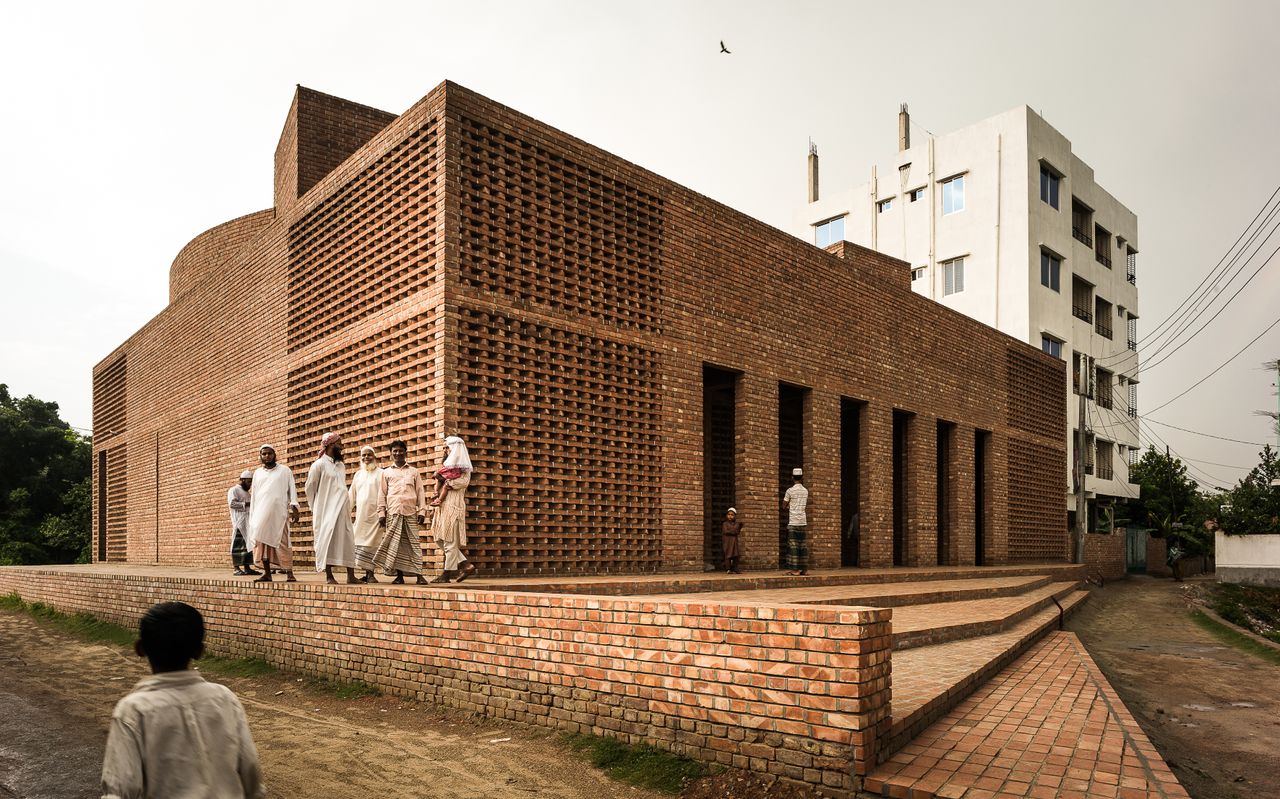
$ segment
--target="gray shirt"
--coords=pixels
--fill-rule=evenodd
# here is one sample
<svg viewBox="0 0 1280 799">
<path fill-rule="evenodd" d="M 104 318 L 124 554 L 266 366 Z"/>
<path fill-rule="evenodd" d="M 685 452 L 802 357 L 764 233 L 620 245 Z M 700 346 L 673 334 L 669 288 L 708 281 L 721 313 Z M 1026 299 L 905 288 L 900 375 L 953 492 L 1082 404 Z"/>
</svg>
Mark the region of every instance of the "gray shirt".
<svg viewBox="0 0 1280 799">
<path fill-rule="evenodd" d="M 787 505 L 789 513 L 788 526 L 807 526 L 807 516 L 806 512 L 809 493 L 806 487 L 800 483 L 795 483 L 784 493 L 784 501 Z"/>
<path fill-rule="evenodd" d="M 198 672 L 186 670 L 154 674 L 135 684 L 133 691 L 118 702 L 112 716 L 102 770 L 102 799 L 258 799 L 267 795 L 261 777 L 257 753 L 242 706 L 231 690 L 222 685 L 206 682 Z"/>
</svg>

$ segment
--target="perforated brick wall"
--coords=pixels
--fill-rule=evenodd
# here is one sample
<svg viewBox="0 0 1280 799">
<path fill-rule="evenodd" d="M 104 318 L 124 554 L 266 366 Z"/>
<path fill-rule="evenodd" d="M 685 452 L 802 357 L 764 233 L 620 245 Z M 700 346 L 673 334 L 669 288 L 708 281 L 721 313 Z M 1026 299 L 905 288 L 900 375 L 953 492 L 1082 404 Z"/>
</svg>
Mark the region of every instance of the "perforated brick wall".
<svg viewBox="0 0 1280 799">
<path fill-rule="evenodd" d="M 1021 439 L 1010 438 L 1008 452 L 1008 506 L 1009 510 L 1008 533 L 1008 561 L 1013 562 L 1039 562 L 1063 560 L 1068 556 L 1069 541 L 1063 532 L 1065 525 L 1065 514 L 1058 499 L 1063 493 L 1058 475 L 1043 471 L 1039 466 L 1054 455 L 1046 448 Z"/>
</svg>

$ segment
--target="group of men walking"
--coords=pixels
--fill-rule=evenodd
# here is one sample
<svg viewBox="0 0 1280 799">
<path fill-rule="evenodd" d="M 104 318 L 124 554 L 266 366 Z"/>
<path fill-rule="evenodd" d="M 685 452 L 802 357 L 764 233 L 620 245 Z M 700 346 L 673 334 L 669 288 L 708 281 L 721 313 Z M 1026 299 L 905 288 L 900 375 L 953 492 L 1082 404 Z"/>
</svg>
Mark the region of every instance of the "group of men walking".
<svg viewBox="0 0 1280 799">
<path fill-rule="evenodd" d="M 407 444 L 398 440 L 388 445 L 393 465 L 380 468 L 376 451 L 367 445 L 360 451 L 360 466 L 348 488 L 341 435 L 325 433 L 316 459 L 309 467 L 303 489 L 311 509 L 316 572 L 325 572 L 326 582 L 335 583 L 334 567 L 346 569 L 346 583 L 376 583 L 375 570 L 396 575 L 392 583 L 404 584 L 406 575 L 414 576 L 416 584 L 426 584 L 418 528 L 425 523 L 430 506 L 435 508 L 431 533 L 444 554 L 445 570 L 430 583 L 462 582 L 477 570 L 466 556 L 465 498 L 472 467 L 464 441 L 455 435 L 445 439 L 445 462 L 435 472 L 440 492 L 429 505 L 419 469 L 407 463 Z M 292 470 L 278 462 L 273 445 L 263 445 L 259 451 L 260 466 L 253 472 L 245 471 L 227 494 L 233 529 L 231 551 L 236 574 L 258 575 L 256 582 L 271 582 L 273 569 L 285 573 L 287 581 L 295 581 L 288 527 L 299 520 L 299 504 Z M 253 569 L 254 558 L 262 565 L 262 573 Z"/>
</svg>

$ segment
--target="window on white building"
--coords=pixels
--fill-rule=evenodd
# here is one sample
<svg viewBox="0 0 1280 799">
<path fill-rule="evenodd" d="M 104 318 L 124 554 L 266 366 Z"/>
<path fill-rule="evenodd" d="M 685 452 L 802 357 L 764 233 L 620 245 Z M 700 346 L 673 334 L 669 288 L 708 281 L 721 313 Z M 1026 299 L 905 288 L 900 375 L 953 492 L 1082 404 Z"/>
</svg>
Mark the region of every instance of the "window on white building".
<svg viewBox="0 0 1280 799">
<path fill-rule="evenodd" d="M 892 198 L 881 201 L 877 203 L 877 209 L 879 213 L 884 213 L 892 208 Z"/>
<path fill-rule="evenodd" d="M 1060 292 L 1060 280 L 1062 259 L 1045 250 L 1041 250 L 1041 281 L 1042 285 L 1051 289 L 1056 292 Z"/>
<path fill-rule="evenodd" d="M 964 291 L 964 258 L 958 258 L 943 263 L 944 271 L 944 296 Z"/>
<path fill-rule="evenodd" d="M 1055 209 L 1059 209 L 1059 193 L 1061 176 L 1042 162 L 1040 169 L 1040 199 Z"/>
<path fill-rule="evenodd" d="M 815 225 L 815 241 L 818 247 L 826 247 L 833 243 L 843 241 L 845 237 L 845 215 L 821 222 Z"/>
<path fill-rule="evenodd" d="M 912 281 L 924 279 L 926 275 L 926 267 L 921 267 L 912 269 Z"/>
<path fill-rule="evenodd" d="M 950 179 L 942 181 L 942 214 L 947 215 L 958 212 L 963 211 L 965 207 L 965 176 L 961 175 Z"/>
<path fill-rule="evenodd" d="M 1062 350 L 1063 342 L 1050 336 L 1042 334 L 1041 340 L 1042 350 L 1056 358 L 1062 359 Z"/>
<path fill-rule="evenodd" d="M 918 201 L 924 198 L 925 189 L 922 187 L 913 190 L 908 193 L 909 201 L 913 203 Z"/>
</svg>

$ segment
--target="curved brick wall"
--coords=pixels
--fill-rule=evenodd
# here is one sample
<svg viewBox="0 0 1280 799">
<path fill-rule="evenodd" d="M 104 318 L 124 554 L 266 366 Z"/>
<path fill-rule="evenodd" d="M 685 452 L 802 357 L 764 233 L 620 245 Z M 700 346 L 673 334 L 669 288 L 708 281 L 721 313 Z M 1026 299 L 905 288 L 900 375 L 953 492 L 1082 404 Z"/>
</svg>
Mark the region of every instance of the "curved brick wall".
<svg viewBox="0 0 1280 799">
<path fill-rule="evenodd" d="M 274 209 L 266 209 L 231 220 L 201 233 L 189 242 L 179 253 L 171 265 L 169 301 L 173 302 L 203 277 L 230 259 L 274 220 Z"/>
</svg>

